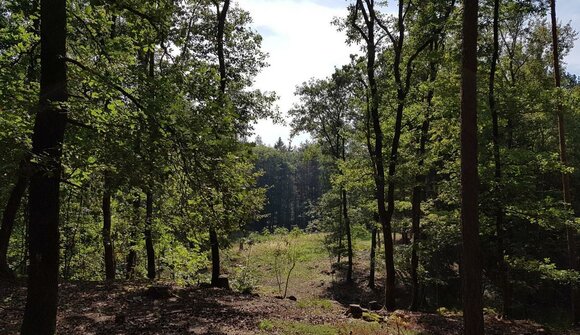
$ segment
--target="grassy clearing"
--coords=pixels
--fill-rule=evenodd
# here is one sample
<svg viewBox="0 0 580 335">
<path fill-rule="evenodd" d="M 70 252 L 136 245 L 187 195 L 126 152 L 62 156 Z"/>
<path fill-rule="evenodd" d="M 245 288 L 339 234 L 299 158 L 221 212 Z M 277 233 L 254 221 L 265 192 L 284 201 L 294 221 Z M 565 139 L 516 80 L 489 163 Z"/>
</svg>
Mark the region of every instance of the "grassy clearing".
<svg viewBox="0 0 580 335">
<path fill-rule="evenodd" d="M 287 253 L 294 253 L 296 264 L 291 273 L 288 288 L 288 295 L 294 295 L 303 298 L 314 298 L 318 297 L 318 292 L 313 292 L 312 288 L 334 279 L 329 272 L 331 261 L 323 244 L 324 234 L 289 233 L 284 235 L 276 234 L 258 237 L 253 245 L 245 245 L 243 252 L 236 248 L 230 249 L 225 254 L 226 260 L 224 264 L 230 273 L 235 272 L 235 268 L 248 267 L 256 279 L 257 293 L 269 295 L 282 295 L 287 274 L 292 262 L 288 260 Z M 280 286 L 276 277 L 276 267 L 280 268 Z"/>
<path fill-rule="evenodd" d="M 326 299 L 309 298 L 309 299 L 300 300 L 297 304 L 297 307 L 307 309 L 317 309 L 328 310 L 332 309 L 334 304 L 332 300 Z"/>
<path fill-rule="evenodd" d="M 420 333 L 400 326 L 398 327 L 394 324 L 389 325 L 376 323 L 370 323 L 357 320 L 353 320 L 334 325 L 320 324 L 312 324 L 305 322 L 277 320 L 262 320 L 258 326 L 262 334 L 300 335 L 369 335 L 373 334 L 380 335 L 416 335 Z"/>
</svg>

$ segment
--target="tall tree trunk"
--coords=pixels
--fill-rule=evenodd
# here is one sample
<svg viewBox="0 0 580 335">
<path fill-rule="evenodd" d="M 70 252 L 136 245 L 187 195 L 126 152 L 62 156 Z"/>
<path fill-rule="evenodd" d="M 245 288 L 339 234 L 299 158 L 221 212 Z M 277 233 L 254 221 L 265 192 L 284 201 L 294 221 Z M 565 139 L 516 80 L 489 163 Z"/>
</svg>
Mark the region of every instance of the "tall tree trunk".
<svg viewBox="0 0 580 335">
<path fill-rule="evenodd" d="M 220 286 L 219 280 L 220 274 L 220 262 L 219 243 L 218 239 L 217 234 L 213 226 L 209 231 L 210 243 L 211 247 L 212 263 L 212 269 L 211 286 L 216 287 Z"/>
<path fill-rule="evenodd" d="M 225 57 L 224 48 L 224 40 L 225 26 L 227 19 L 227 15 L 229 8 L 230 0 L 225 0 L 222 9 L 219 8 L 219 4 L 216 4 L 217 8 L 217 33 L 216 37 L 217 43 L 217 53 L 219 66 L 220 84 L 220 95 L 219 100 L 222 108 L 224 105 L 224 101 L 227 83 L 227 78 Z M 210 227 L 209 231 L 212 259 L 212 270 L 211 285 L 218 288 L 220 285 L 219 279 L 220 273 L 220 264 L 219 243 L 217 233 L 214 227 Z"/>
<path fill-rule="evenodd" d="M 7 203 L 3 213 L 2 222 L 0 228 L 0 278 L 12 279 L 15 275 L 8 265 L 7 258 L 8 248 L 13 229 L 16 216 L 21 203 L 22 198 L 28 185 L 28 175 L 27 166 L 29 161 L 29 157 L 25 157 L 20 163 L 18 179 L 11 192 Z"/>
<path fill-rule="evenodd" d="M 337 265 L 340 266 L 342 254 L 343 244 L 343 236 L 344 218 L 342 214 L 342 205 L 339 209 L 339 218 L 338 237 L 337 258 Z M 341 196 L 342 198 L 342 193 Z"/>
<path fill-rule="evenodd" d="M 346 279 L 347 283 L 353 283 L 353 257 L 352 240 L 350 222 L 348 215 L 348 211 L 347 194 L 346 190 L 342 189 L 341 193 L 342 203 L 342 209 L 347 240 L 347 252 L 348 260 L 347 275 Z"/>
<path fill-rule="evenodd" d="M 376 288 L 375 287 L 376 265 L 376 257 L 377 235 L 377 229 L 376 224 L 374 221 L 371 230 L 371 238 L 370 261 L 370 265 L 369 276 L 368 287 L 372 289 Z"/>
<path fill-rule="evenodd" d="M 561 75 L 560 62 L 556 8 L 555 0 L 550 0 L 551 18 L 552 46 L 553 54 L 554 79 L 556 88 L 560 90 L 561 84 Z M 561 102 L 558 100 L 556 104 L 556 112 L 558 120 L 560 160 L 563 166 L 568 166 L 565 132 L 565 126 L 564 115 L 562 109 Z M 567 243 L 569 260 L 569 268 L 575 270 L 580 270 L 580 268 L 577 257 L 576 241 L 577 235 L 573 227 L 566 226 Z M 580 324 L 580 293 L 577 288 L 571 287 L 571 305 L 573 324 Z M 570 176 L 566 173 L 562 173 L 562 185 L 563 199 L 566 207 L 569 209 L 572 203 L 572 198 L 570 182 Z"/>
<path fill-rule="evenodd" d="M 37 157 L 41 157 L 40 162 L 35 164 L 30 180 L 29 193 L 30 226 L 29 252 L 31 256 L 28 274 L 28 286 L 26 304 L 21 330 L 21 334 L 39 335 L 55 333 L 58 296 L 59 246 L 59 205 L 62 145 L 64 140 L 67 112 L 60 103 L 67 102 L 67 80 L 65 59 L 66 51 L 66 0 L 42 0 L 40 14 L 41 71 L 39 109 L 36 116 L 32 139 L 32 152 Z"/>
<path fill-rule="evenodd" d="M 495 193 L 497 197 L 495 201 L 496 241 L 497 245 L 496 257 L 499 274 L 500 288 L 502 291 L 502 316 L 508 316 L 511 305 L 510 290 L 508 286 L 507 268 L 504 259 L 505 252 L 504 247 L 504 210 L 501 197 L 502 193 L 502 168 L 500 152 L 499 118 L 495 95 L 495 83 L 497 64 L 499 57 L 499 20 L 500 0 L 494 0 L 493 15 L 493 49 L 491 62 L 489 79 L 488 102 L 492 119 L 492 144 L 493 148 Z"/>
<path fill-rule="evenodd" d="M 151 191 L 146 192 L 146 219 L 145 236 L 147 259 L 147 274 L 148 278 L 152 280 L 155 279 L 156 274 L 155 261 L 155 255 L 152 237 L 152 226 L 153 204 L 153 195 Z"/>
<path fill-rule="evenodd" d="M 376 56 L 374 7 L 371 6 L 366 13 L 363 3 L 359 0 L 356 9 L 363 11 L 367 28 L 366 36 L 365 36 L 367 47 L 367 77 L 369 85 L 370 95 L 370 104 L 369 113 L 375 140 L 372 156 L 374 164 L 375 197 L 377 202 L 377 210 L 383 233 L 386 274 L 385 297 L 385 307 L 390 310 L 394 309 L 395 303 L 395 273 L 393 257 L 393 242 L 391 236 L 391 227 L 388 220 L 387 211 L 385 204 L 385 174 L 383 154 L 383 144 L 384 136 L 381 127 L 381 122 L 379 112 L 379 104 L 380 96 L 375 75 Z"/>
<path fill-rule="evenodd" d="M 347 193 L 344 187 L 341 187 L 342 209 L 342 215 L 343 217 L 347 240 L 347 249 L 348 263 L 346 283 L 353 283 L 353 255 L 352 238 L 350 221 L 348 213 L 348 202 Z M 345 140 L 342 136 L 342 159 L 344 163 L 346 160 L 346 151 Z"/>
<path fill-rule="evenodd" d="M 140 221 L 140 212 L 141 202 L 140 195 L 137 194 L 133 202 L 134 216 L 133 220 L 134 220 L 133 226 L 130 232 L 129 240 L 129 252 L 126 258 L 126 279 L 133 279 L 136 265 L 137 258 L 136 249 L 135 251 L 136 243 L 136 239 L 135 232 L 137 231 Z"/>
<path fill-rule="evenodd" d="M 111 179 L 109 172 L 105 172 L 104 177 L 103 196 L 102 201 L 103 223 L 102 234 L 104 250 L 105 276 L 106 280 L 114 280 L 116 270 L 114 254 L 114 248 L 111 236 Z"/>
<path fill-rule="evenodd" d="M 478 0 L 465 0 L 463 18 L 461 86 L 461 201 L 462 253 L 461 271 L 464 320 L 464 334 L 469 335 L 484 335 L 482 300 L 482 282 L 481 255 L 479 233 L 478 208 L 478 177 L 477 154 L 478 150 L 477 135 L 477 47 L 478 25 Z"/>
<path fill-rule="evenodd" d="M 421 204 L 424 199 L 426 175 L 422 170 L 417 175 L 415 179 L 416 184 L 413 189 L 412 198 L 412 232 L 413 238 L 411 260 L 412 301 L 409 309 L 413 311 L 417 311 L 419 304 L 419 296 L 418 265 L 419 265 L 418 250 L 421 237 L 421 229 L 420 224 L 422 213 L 421 208 Z M 432 101 L 434 93 L 433 88 L 430 88 L 427 94 L 427 112 L 421 128 L 420 140 L 418 154 L 420 158 L 418 163 L 420 170 L 424 165 L 424 156 L 426 152 L 426 146 L 430 124 L 430 113 L 432 106 Z M 437 69 L 434 62 L 430 62 L 430 73 L 429 80 L 432 85 L 436 78 Z"/>
</svg>

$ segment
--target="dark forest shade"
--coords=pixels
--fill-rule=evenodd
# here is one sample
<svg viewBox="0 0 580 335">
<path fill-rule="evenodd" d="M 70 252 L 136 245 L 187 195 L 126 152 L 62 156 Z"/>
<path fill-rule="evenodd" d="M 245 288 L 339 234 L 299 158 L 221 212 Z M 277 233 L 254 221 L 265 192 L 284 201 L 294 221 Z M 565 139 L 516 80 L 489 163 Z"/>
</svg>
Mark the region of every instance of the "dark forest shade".
<svg viewBox="0 0 580 335">
<path fill-rule="evenodd" d="M 33 168 L 29 189 L 29 211 L 30 215 L 29 244 L 30 261 L 28 273 L 28 291 L 21 333 L 29 335 L 55 334 L 58 293 L 59 247 L 59 192 L 61 169 L 60 162 L 66 124 L 67 112 L 60 103 L 67 102 L 67 79 L 65 59 L 66 49 L 66 0 L 42 0 L 41 5 L 41 71 L 39 108 L 36 116 L 32 139 L 32 151 L 38 161 Z"/>
<path fill-rule="evenodd" d="M 12 279 L 13 273 L 8 264 L 8 250 L 10 239 L 12 234 L 17 213 L 28 184 L 28 157 L 27 157 L 21 161 L 18 178 L 16 183 L 12 189 L 3 213 L 0 229 L 0 279 Z"/>
<path fill-rule="evenodd" d="M 155 253 L 153 244 L 152 231 L 153 209 L 153 193 L 149 190 L 146 194 L 146 214 L 145 237 L 146 246 L 147 262 L 147 277 L 152 280 L 156 278 Z"/>
<path fill-rule="evenodd" d="M 464 5 L 462 43 L 461 94 L 461 219 L 462 241 L 462 256 L 461 269 L 464 324 L 464 335 L 484 335 L 484 329 L 482 301 L 482 270 L 479 234 L 478 201 L 478 190 L 479 184 L 477 160 L 478 147 L 477 134 L 477 47 L 478 25 L 478 0 L 465 0 Z"/>
</svg>

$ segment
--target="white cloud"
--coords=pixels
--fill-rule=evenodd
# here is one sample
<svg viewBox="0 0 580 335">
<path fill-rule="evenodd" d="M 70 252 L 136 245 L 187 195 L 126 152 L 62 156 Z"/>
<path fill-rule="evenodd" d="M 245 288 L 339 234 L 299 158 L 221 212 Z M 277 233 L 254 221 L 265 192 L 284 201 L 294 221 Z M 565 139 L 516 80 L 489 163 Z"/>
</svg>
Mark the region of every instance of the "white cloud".
<svg viewBox="0 0 580 335">
<path fill-rule="evenodd" d="M 311 1 L 273 0 L 239 0 L 240 7 L 250 12 L 254 22 L 253 26 L 263 35 L 263 50 L 270 54 L 269 60 L 270 66 L 262 71 L 255 83 L 256 88 L 271 91 L 276 91 L 280 98 L 278 104 L 281 112 L 285 114 L 295 101 L 294 95 L 295 87 L 312 77 L 323 77 L 331 74 L 335 66 L 340 66 L 349 62 L 349 55 L 355 52 L 356 48 L 350 48 L 345 45 L 345 37 L 343 33 L 336 31 L 336 27 L 331 25 L 332 19 L 337 16 L 344 16 L 346 12 L 346 3 L 342 1 L 335 1 L 335 7 L 324 6 Z M 290 128 L 279 125 L 273 125 L 270 121 L 262 120 L 256 127 L 256 134 L 260 135 L 265 143 L 272 144 L 280 137 L 287 142 Z M 295 139 L 294 143 L 301 142 L 305 137 Z M 339 2 L 342 6 L 336 7 Z"/>
</svg>

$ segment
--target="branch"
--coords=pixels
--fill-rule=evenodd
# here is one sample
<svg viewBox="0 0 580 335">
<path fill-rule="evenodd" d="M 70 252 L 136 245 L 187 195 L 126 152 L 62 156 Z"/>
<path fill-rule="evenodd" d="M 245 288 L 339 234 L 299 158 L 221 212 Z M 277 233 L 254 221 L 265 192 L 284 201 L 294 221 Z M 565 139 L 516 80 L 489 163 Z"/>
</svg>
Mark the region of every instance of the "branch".
<svg viewBox="0 0 580 335">
<path fill-rule="evenodd" d="M 396 40 L 392 34 L 389 29 L 381 20 L 376 14 L 373 8 L 372 13 L 372 15 L 374 19 L 377 23 L 385 32 L 391 41 L 393 45 L 397 46 L 397 42 Z"/>
<path fill-rule="evenodd" d="M 360 0 L 358 0 L 354 10 L 354 14 L 352 17 L 351 24 L 354 29 L 356 29 L 368 45 L 369 42 L 369 39 L 365 32 L 362 29 L 356 22 L 357 16 L 358 18 L 358 13 Z M 362 9 L 361 10 L 364 14 L 364 10 Z"/>
<path fill-rule="evenodd" d="M 72 125 L 87 129 L 93 130 L 97 130 L 96 128 L 90 125 L 85 124 L 80 121 L 67 117 L 67 123 Z"/>
<path fill-rule="evenodd" d="M 140 103 L 138 99 L 118 84 L 112 82 L 107 78 L 101 74 L 94 70 L 88 67 L 76 60 L 64 56 L 64 60 L 69 63 L 73 64 L 85 71 L 97 77 L 103 81 L 107 85 L 113 88 L 123 94 L 127 98 L 138 108 L 145 111 L 145 107 Z"/>
</svg>

